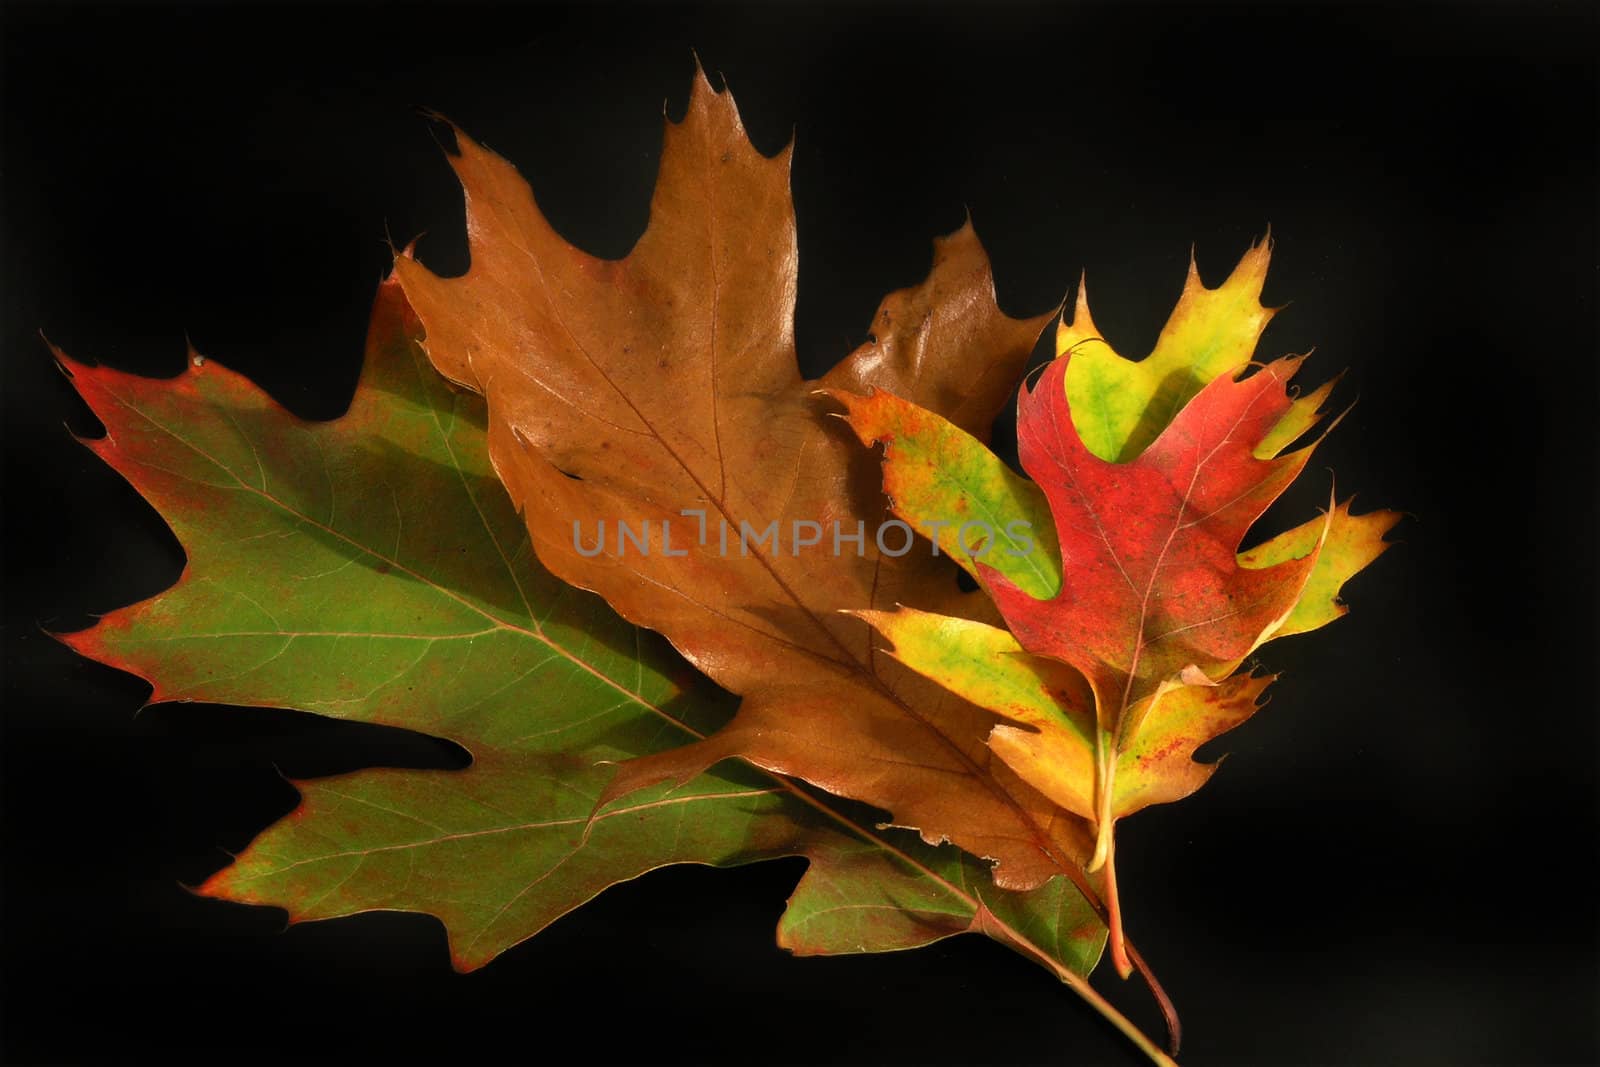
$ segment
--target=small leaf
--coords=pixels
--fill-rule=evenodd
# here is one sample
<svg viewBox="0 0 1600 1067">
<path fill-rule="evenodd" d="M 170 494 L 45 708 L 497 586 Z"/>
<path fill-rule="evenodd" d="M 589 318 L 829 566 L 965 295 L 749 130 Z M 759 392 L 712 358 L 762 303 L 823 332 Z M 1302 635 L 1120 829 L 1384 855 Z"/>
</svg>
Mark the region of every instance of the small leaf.
<svg viewBox="0 0 1600 1067">
<path fill-rule="evenodd" d="M 1324 539 L 1313 568 L 1295 608 L 1272 633 L 1273 639 L 1315 630 L 1343 616 L 1348 610 L 1337 596 L 1345 583 L 1377 558 L 1392 544 L 1383 538 L 1400 520 L 1400 512 L 1382 510 L 1356 515 L 1350 511 L 1352 499 L 1334 506 L 1327 520 L 1317 519 L 1285 532 L 1238 556 L 1241 567 L 1262 570 L 1308 554 L 1319 536 Z"/>
<path fill-rule="evenodd" d="M 1034 786 L 1067 809 L 1091 821 L 1095 819 L 1095 733 L 1093 697 L 1081 674 L 1066 663 L 1026 652 L 1009 631 L 982 623 L 903 607 L 893 611 L 866 611 L 858 613 L 891 643 L 890 654 L 931 680 L 988 710 L 1031 728 L 1029 732 L 996 725 L 989 734 L 989 745 Z"/>
<path fill-rule="evenodd" d="M 1193 257 L 1181 296 L 1150 355 L 1139 361 L 1126 360 L 1102 337 L 1090 314 L 1086 283 L 1080 285 L 1073 317 L 1058 324 L 1055 349 L 1057 357 L 1073 356 L 1065 381 L 1066 393 L 1084 447 L 1101 459 L 1120 462 L 1136 457 L 1158 436 L 1183 406 L 1218 376 L 1236 371 L 1252 358 L 1258 339 L 1277 310 L 1264 307 L 1259 300 L 1271 254 L 1270 237 L 1252 245 L 1224 283 L 1215 289 L 1205 288 Z"/>
<path fill-rule="evenodd" d="M 1056 594 L 1061 584 L 1060 550 L 1046 497 L 1034 483 L 1014 473 L 977 438 L 938 415 L 878 389 L 863 397 L 844 390 L 829 390 L 828 395 L 845 406 L 845 418 L 865 445 L 883 443 L 883 490 L 896 514 L 974 577 L 979 577 L 978 562 L 988 565 L 1034 597 L 1045 598 Z"/>
<path fill-rule="evenodd" d="M 911 403 L 881 396 L 839 398 L 863 443 L 885 442 L 885 481 L 898 514 L 915 526 L 980 501 L 999 515 L 1034 515 L 1043 495 L 1056 528 L 1061 561 L 1059 589 L 1041 596 L 1032 575 L 1009 562 L 970 561 L 1012 633 L 918 612 L 862 613 L 892 642 L 898 659 L 967 699 L 1016 723 L 994 727 L 988 745 L 1031 785 L 1098 827 L 1090 870 L 1105 867 L 1113 959 L 1126 974 L 1112 860 L 1114 821 L 1149 804 L 1182 799 L 1203 784 L 1215 767 L 1194 762 L 1197 746 L 1248 719 L 1271 678 L 1232 674 L 1263 641 L 1321 626 L 1345 611 L 1337 596 L 1344 582 L 1383 551 L 1395 513 L 1350 514 L 1348 502 L 1247 552 L 1238 549 L 1247 531 L 1304 467 L 1316 443 L 1283 454 L 1319 422 L 1333 383 L 1298 398 L 1287 387 L 1302 358 L 1281 359 L 1249 374 L 1244 366 L 1270 314 L 1258 301 L 1269 250 L 1254 247 L 1225 285 L 1207 291 L 1194 272 L 1154 354 L 1137 364 L 1122 359 L 1097 335 L 1082 290 L 1074 319 L 1058 331 L 1058 358 L 1019 401 L 1018 436 L 1022 466 L 1037 484 L 1007 483 L 1000 461 Z M 929 468 L 939 459 L 988 475 L 941 478 Z M 1062 678 L 1069 668 L 1080 672 L 1092 696 Z"/>
<path fill-rule="evenodd" d="M 985 624 L 902 608 L 895 611 L 861 613 L 892 645 L 892 654 L 943 686 L 1021 726 L 997 724 L 989 734 L 989 745 L 1026 780 L 1067 809 L 1095 820 L 1096 746 L 1092 695 L 1081 674 L 1065 663 L 1028 653 L 1009 632 Z M 1240 724 L 1252 714 L 1271 678 L 1239 675 L 1216 685 L 1173 685 L 1148 698 L 1134 716 L 1143 719 L 1131 742 L 1119 752 L 1111 808 L 1118 819 L 1155 803 L 1169 803 L 1194 793 L 1210 776 L 1216 765 L 1195 762 L 1193 753 L 1201 745 Z"/>
</svg>

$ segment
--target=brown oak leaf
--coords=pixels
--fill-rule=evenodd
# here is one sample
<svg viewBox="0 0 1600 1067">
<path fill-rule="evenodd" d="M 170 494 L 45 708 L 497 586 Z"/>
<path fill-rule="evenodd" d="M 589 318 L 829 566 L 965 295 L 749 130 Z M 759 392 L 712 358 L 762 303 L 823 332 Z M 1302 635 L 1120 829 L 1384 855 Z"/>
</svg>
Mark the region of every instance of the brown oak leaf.
<svg viewBox="0 0 1600 1067">
<path fill-rule="evenodd" d="M 514 167 L 458 133 L 453 164 L 465 190 L 471 268 L 462 277 L 441 278 L 407 255 L 397 260 L 396 273 L 425 328 L 427 355 L 442 373 L 488 400 L 490 457 L 526 520 L 539 559 L 562 579 L 600 594 L 626 619 L 658 631 L 713 680 L 744 698 L 734 722 L 704 741 L 622 765 L 605 800 L 663 781 L 683 781 L 732 756 L 886 810 L 892 821 L 991 860 L 1000 887 L 1025 891 L 1063 874 L 1096 899 L 1082 865 L 1092 845 L 1089 825 L 1026 783 L 983 743 L 998 719 L 893 661 L 869 625 L 844 611 L 898 604 L 994 621 L 986 597 L 960 591 L 953 564 L 889 526 L 876 464 L 814 394 L 822 388 L 891 390 L 985 438 L 1049 316 L 1011 319 L 996 304 L 988 261 L 970 225 L 936 242 L 934 268 L 922 284 L 887 296 L 874 318 L 872 339 L 817 383 L 798 372 L 792 322 L 799 271 L 787 149 L 767 159 L 749 143 L 733 103 L 698 74 L 684 120 L 668 124 L 648 228 L 625 259 L 604 261 L 572 246 L 552 228 Z"/>
</svg>

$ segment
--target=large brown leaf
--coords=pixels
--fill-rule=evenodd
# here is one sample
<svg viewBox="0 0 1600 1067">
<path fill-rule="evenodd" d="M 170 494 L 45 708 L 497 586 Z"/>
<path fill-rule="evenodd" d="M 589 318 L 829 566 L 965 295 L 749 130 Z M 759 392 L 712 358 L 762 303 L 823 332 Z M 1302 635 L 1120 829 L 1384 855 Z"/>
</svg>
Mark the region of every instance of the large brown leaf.
<svg viewBox="0 0 1600 1067">
<path fill-rule="evenodd" d="M 934 268 L 922 285 L 886 297 L 873 323 L 874 338 L 818 383 L 803 381 L 797 369 L 792 327 L 798 268 L 787 149 L 769 160 L 749 145 L 731 98 L 697 75 L 685 120 L 668 124 L 649 226 L 626 259 L 599 260 L 566 243 L 542 216 L 527 185 L 509 164 L 462 136 L 452 161 L 465 189 L 471 268 L 463 277 L 443 279 L 405 257 L 396 271 L 426 330 L 428 355 L 444 374 L 488 399 L 491 459 L 525 517 L 539 558 L 559 577 L 603 595 L 625 618 L 659 631 L 714 680 L 745 698 L 734 723 L 705 741 L 623 766 L 608 797 L 668 779 L 683 780 L 730 756 L 887 809 L 895 822 L 993 860 L 1000 886 L 1028 890 L 1063 872 L 1080 882 L 1090 840 L 1087 824 L 1025 783 L 983 744 L 996 719 L 884 656 L 871 628 L 841 611 L 903 603 L 949 614 L 990 616 L 983 597 L 959 592 L 953 566 L 921 544 L 900 557 L 880 550 L 873 533 L 884 513 L 876 465 L 812 394 L 821 387 L 890 389 L 984 437 L 1047 319 L 1014 320 L 997 309 L 987 259 L 969 225 L 937 243 Z M 741 522 L 762 531 L 776 521 L 780 545 L 739 545 Z M 649 526 L 649 555 L 616 536 L 617 521 Z M 796 520 L 822 525 L 821 545 L 799 547 L 791 536 Z M 865 545 L 832 539 L 836 521 L 846 535 L 865 524 Z M 607 530 L 605 550 L 591 555 L 599 523 Z M 904 532 L 890 529 L 884 543 L 897 552 Z M 730 530 L 728 551 L 719 548 L 721 522 Z M 670 522 L 671 555 L 661 535 Z"/>
</svg>

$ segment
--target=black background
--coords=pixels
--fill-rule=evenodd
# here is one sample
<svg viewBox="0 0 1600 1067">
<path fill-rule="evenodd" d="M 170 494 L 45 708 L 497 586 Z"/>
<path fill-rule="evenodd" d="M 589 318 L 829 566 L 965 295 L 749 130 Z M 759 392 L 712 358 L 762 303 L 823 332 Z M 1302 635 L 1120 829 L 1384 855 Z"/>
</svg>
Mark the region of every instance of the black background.
<svg viewBox="0 0 1600 1067">
<path fill-rule="evenodd" d="M 1262 662 L 1286 673 L 1268 710 L 1226 740 L 1228 766 L 1194 799 L 1126 822 L 1119 851 L 1130 925 L 1189 1026 L 1187 1062 L 1582 1062 L 1595 1060 L 1595 18 L 1577 5 L 912 7 L 42 7 L 5 8 L 5 1055 L 13 1062 L 184 1060 L 1134 1062 L 1125 1043 L 1039 970 L 977 937 L 879 959 L 792 960 L 773 946 L 772 929 L 800 862 L 729 871 L 674 868 L 614 890 L 471 977 L 449 972 L 441 927 L 427 916 L 373 915 L 281 931 L 281 916 L 184 894 L 295 800 L 280 777 L 457 758 L 437 743 L 280 713 L 187 705 L 137 709 L 146 686 L 55 645 L 39 627 L 67 630 L 169 584 L 183 557 L 157 516 L 61 428 L 95 428 L 36 337 L 39 328 L 76 356 L 161 375 L 180 369 L 186 332 L 203 353 L 249 373 L 298 414 L 336 416 L 353 385 L 370 297 L 396 240 L 426 231 L 420 255 L 438 270 L 465 268 L 459 194 L 418 106 L 442 110 L 523 169 L 558 228 L 591 251 L 620 256 L 644 226 L 664 99 L 681 111 L 696 49 L 709 70 L 726 74 L 756 145 L 771 153 L 797 129 L 794 185 L 800 228 L 799 346 L 813 373 L 859 342 L 880 295 L 925 273 L 931 239 L 971 214 L 994 259 L 1001 304 L 1016 315 L 1051 308 L 1087 267 L 1099 327 L 1126 353 L 1146 352 L 1180 287 L 1191 242 L 1212 285 L 1269 222 L 1278 245 L 1266 299 L 1294 304 L 1268 329 L 1265 354 L 1317 347 L 1314 377 L 1350 368 L 1343 395 L 1362 399 L 1318 458 L 1367 504 L 1409 511 L 1399 546 L 1347 590 L 1355 612 L 1329 630 L 1269 647 Z M 1139 989 L 1097 979 L 1148 1026 L 1156 1024 Z M 1328 490 L 1320 468 L 1289 508 L 1299 518 Z"/>
</svg>

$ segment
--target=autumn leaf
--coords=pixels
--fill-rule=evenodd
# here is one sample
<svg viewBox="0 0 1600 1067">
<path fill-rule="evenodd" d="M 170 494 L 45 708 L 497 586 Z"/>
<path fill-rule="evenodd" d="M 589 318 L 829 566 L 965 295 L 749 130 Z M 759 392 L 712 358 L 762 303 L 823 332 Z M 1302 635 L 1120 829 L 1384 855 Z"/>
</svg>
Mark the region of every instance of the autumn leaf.
<svg viewBox="0 0 1600 1067">
<path fill-rule="evenodd" d="M 1181 799 L 1202 785 L 1213 769 L 1191 759 L 1196 747 L 1250 717 L 1271 679 L 1233 673 L 1264 640 L 1321 626 L 1344 612 L 1336 597 L 1343 582 L 1381 553 L 1394 513 L 1351 514 L 1347 503 L 1246 553 L 1238 552 L 1247 531 L 1304 467 L 1315 445 L 1285 452 L 1318 422 L 1328 386 L 1296 399 L 1286 387 L 1301 362 L 1291 357 L 1241 375 L 1269 314 L 1258 302 L 1269 246 L 1254 246 L 1224 286 L 1206 290 L 1194 270 L 1154 353 L 1137 363 L 1121 359 L 1095 331 L 1081 287 L 1075 316 L 1058 330 L 1058 357 L 1018 404 L 1020 462 L 1033 481 L 1019 479 L 975 438 L 913 403 L 888 393 L 834 393 L 863 443 L 884 443 L 884 485 L 897 514 L 928 536 L 936 516 L 982 514 L 984 537 L 950 551 L 991 593 L 1010 630 L 907 608 L 860 613 L 893 643 L 893 655 L 931 679 L 1022 726 L 997 725 L 989 746 L 1049 797 L 1095 823 L 1097 847 L 1089 868 L 1105 867 L 1114 956 L 1124 973 L 1112 858 L 1114 821 L 1149 804 Z M 1039 528 L 1042 514 L 1055 539 L 1038 538 L 1027 553 L 993 530 Z"/>
<path fill-rule="evenodd" d="M 860 614 L 892 643 L 891 654 L 947 688 L 1025 728 L 999 723 L 989 735 L 990 748 L 1064 806 L 1090 820 L 1096 818 L 1094 698 L 1081 674 L 1063 662 L 1028 652 L 1009 631 L 979 622 L 901 608 Z M 1196 747 L 1247 719 L 1271 678 L 1241 675 L 1214 686 L 1182 686 L 1168 692 L 1119 755 L 1111 808 L 1117 819 L 1150 805 L 1181 799 L 1200 787 L 1215 767 L 1191 759 Z"/>
<path fill-rule="evenodd" d="M 299 421 L 238 375 L 196 356 L 176 380 L 151 380 L 58 358 L 108 432 L 85 443 L 121 473 L 163 514 L 186 549 L 189 562 L 175 587 L 61 639 L 85 655 L 139 674 L 152 684 L 151 703 L 193 700 L 285 708 L 427 732 L 463 744 L 473 757 L 465 771 L 378 769 L 295 783 L 303 801 L 198 890 L 212 897 L 282 907 L 296 923 L 382 908 L 431 913 L 445 923 L 456 967 L 475 969 L 608 886 L 669 863 L 739 864 L 789 854 L 810 860 L 778 927 L 778 943 L 799 955 L 905 950 L 965 931 L 983 932 L 1035 960 L 1096 1001 L 1083 979 L 1099 959 L 1106 928 L 1076 888 L 1060 877 L 1027 894 L 999 890 L 975 858 L 875 824 L 873 814 L 754 769 L 730 765 L 678 787 L 638 793 L 595 813 L 615 762 L 699 739 L 727 716 L 726 703 L 659 642 L 542 569 L 488 461 L 481 400 L 448 387 L 421 355 L 419 328 L 393 280 L 380 289 L 362 378 L 347 414 L 329 424 Z"/>
<path fill-rule="evenodd" d="M 602 595 L 624 618 L 658 632 L 720 685 L 743 698 L 733 721 L 705 740 L 622 765 L 605 799 L 693 777 L 731 757 L 882 809 L 930 843 L 948 841 L 993 863 L 997 886 L 1026 892 L 1064 874 L 1093 895 L 1081 866 L 1093 847 L 1088 823 L 1028 783 L 985 745 L 996 717 L 884 656 L 872 628 L 843 611 L 904 602 L 953 616 L 996 618 L 984 597 L 960 591 L 950 560 L 909 549 L 910 530 L 878 528 L 884 513 L 875 466 L 813 394 L 827 388 L 893 390 L 981 438 L 1013 388 L 1045 319 L 1014 320 L 997 309 L 987 260 L 969 225 L 936 244 L 934 268 L 923 284 L 887 296 L 872 322 L 873 337 L 819 382 L 803 381 L 797 369 L 792 326 L 798 267 L 787 149 L 767 159 L 748 142 L 732 101 L 697 75 L 684 120 L 667 125 L 649 225 L 627 258 L 603 261 L 568 244 L 543 217 L 528 186 L 511 166 L 459 133 L 452 163 L 464 187 L 471 267 L 462 277 L 442 278 L 405 256 L 395 271 L 424 325 L 428 356 L 444 375 L 487 398 L 490 459 L 526 520 L 537 555 L 554 575 Z"/>
<path fill-rule="evenodd" d="M 1141 454 L 1123 464 L 1104 461 L 1090 453 L 1077 435 L 1062 382 L 1071 354 L 1058 358 L 1019 403 L 1019 460 L 1049 501 L 1065 563 L 1062 589 L 1051 598 L 1035 598 L 996 573 L 987 585 L 1013 633 L 1026 649 L 1072 664 L 1086 676 L 1100 711 L 1102 732 L 1116 732 L 1125 714 L 1189 668 L 1220 681 L 1283 622 L 1299 600 L 1322 547 L 1323 535 L 1312 540 L 1304 553 L 1257 568 L 1241 566 L 1236 555 L 1246 532 L 1303 469 L 1314 446 L 1272 459 L 1257 459 L 1252 453 L 1286 411 L 1291 399 L 1285 388 L 1300 360 L 1281 359 L 1240 380 L 1224 374 L 1210 381 Z"/>
<path fill-rule="evenodd" d="M 1059 321 L 1054 345 L 1057 357 L 1074 356 L 1067 370 L 1066 392 L 1085 448 L 1102 459 L 1123 462 L 1141 453 L 1203 387 L 1219 376 L 1238 370 L 1252 359 L 1259 337 L 1278 310 L 1259 303 L 1272 251 L 1269 237 L 1252 245 L 1226 280 L 1215 289 L 1204 286 L 1192 255 L 1182 294 L 1150 353 L 1138 361 L 1123 358 L 1101 335 L 1090 314 L 1087 281 L 1080 282 L 1073 317 Z"/>
</svg>

